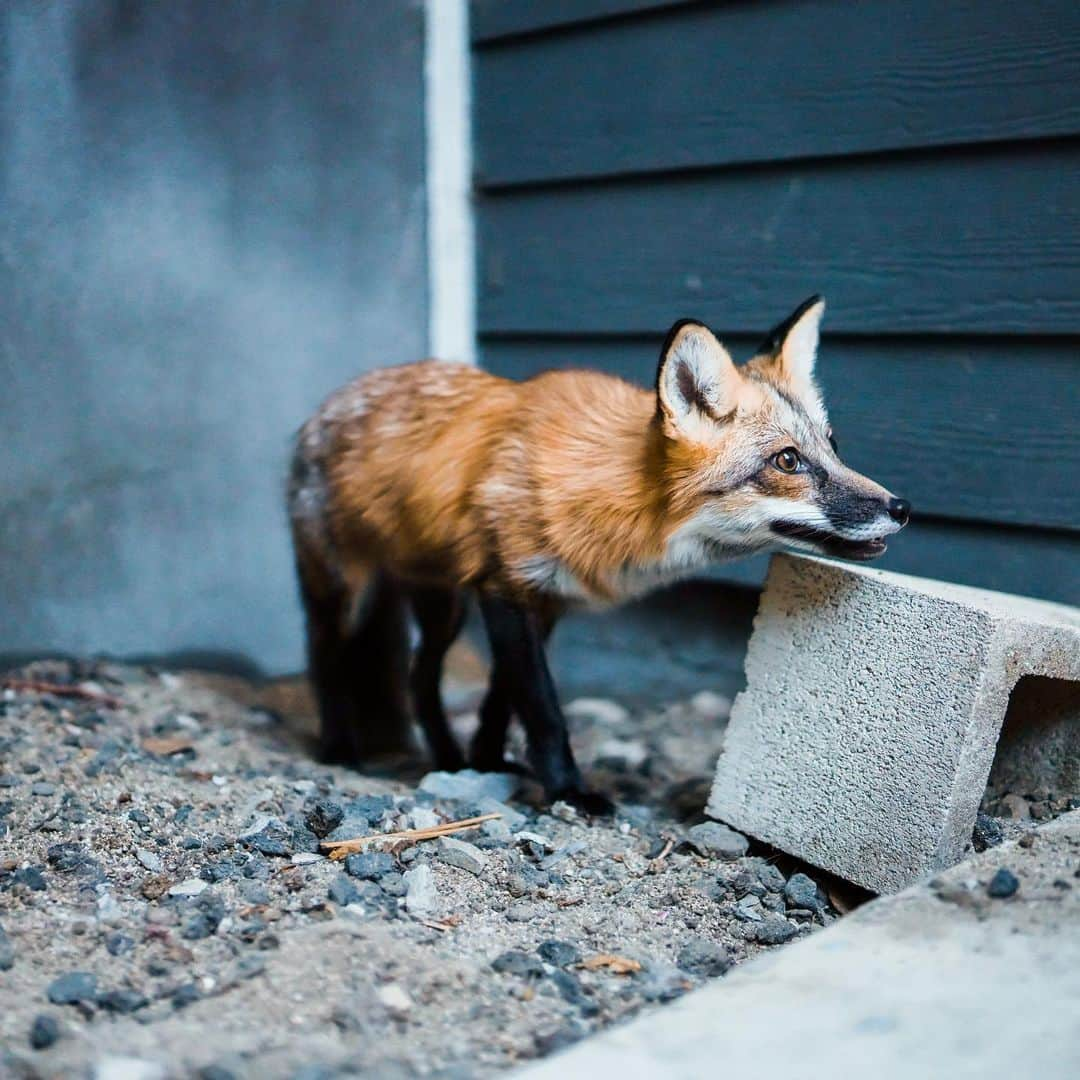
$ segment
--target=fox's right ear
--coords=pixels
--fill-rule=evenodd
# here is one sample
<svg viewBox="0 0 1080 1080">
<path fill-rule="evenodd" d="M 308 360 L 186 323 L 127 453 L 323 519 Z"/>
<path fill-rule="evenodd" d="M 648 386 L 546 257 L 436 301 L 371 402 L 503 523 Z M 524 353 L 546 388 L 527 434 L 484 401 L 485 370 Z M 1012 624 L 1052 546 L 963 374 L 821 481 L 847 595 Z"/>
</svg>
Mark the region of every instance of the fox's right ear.
<svg viewBox="0 0 1080 1080">
<path fill-rule="evenodd" d="M 728 419 L 735 409 L 741 377 L 730 355 L 711 331 L 702 323 L 689 319 L 677 321 L 669 332 L 662 348 L 657 376 L 657 397 L 659 414 L 670 434 L 679 433 L 704 442 L 716 434 L 715 424 Z"/>
</svg>

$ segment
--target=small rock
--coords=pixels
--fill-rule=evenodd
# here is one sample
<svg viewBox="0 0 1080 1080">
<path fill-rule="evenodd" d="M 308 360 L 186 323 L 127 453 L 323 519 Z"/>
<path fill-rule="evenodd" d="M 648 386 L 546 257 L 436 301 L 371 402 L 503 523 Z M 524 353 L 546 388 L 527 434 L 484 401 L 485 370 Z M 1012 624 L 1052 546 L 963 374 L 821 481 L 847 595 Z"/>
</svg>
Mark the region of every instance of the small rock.
<svg viewBox="0 0 1080 1080">
<path fill-rule="evenodd" d="M 171 887 L 167 890 L 170 896 L 183 897 L 196 897 L 203 893 L 208 886 L 207 882 L 200 878 L 190 878 L 176 884 Z"/>
<path fill-rule="evenodd" d="M 124 916 L 124 909 L 111 893 L 105 892 L 97 899 L 96 906 L 98 919 L 107 924 L 117 924 Z"/>
<path fill-rule="evenodd" d="M 112 1056 L 103 1059 L 94 1065 L 92 1076 L 93 1080 L 165 1080 L 166 1068 L 158 1063 L 131 1057 Z"/>
<path fill-rule="evenodd" d="M 439 856 L 442 862 L 464 870 L 474 875 L 482 874 L 486 866 L 487 858 L 482 851 L 473 844 L 448 836 L 439 838 Z"/>
<path fill-rule="evenodd" d="M 544 976 L 544 967 L 542 961 L 521 951 L 511 950 L 501 954 L 491 962 L 491 966 L 496 972 L 516 975 L 529 978 L 538 978 Z"/>
<path fill-rule="evenodd" d="M 35 1050 L 44 1050 L 55 1044 L 60 1039 L 60 1028 L 56 1019 L 47 1014 L 40 1014 L 34 1019 L 29 1036 L 30 1046 Z"/>
<path fill-rule="evenodd" d="M 29 866 L 18 869 L 13 876 L 13 883 L 23 885 L 31 891 L 46 891 L 47 884 L 40 867 L 34 866 Z"/>
<path fill-rule="evenodd" d="M 136 990 L 124 988 L 105 992 L 97 995 L 96 1002 L 100 1007 L 108 1011 L 120 1014 L 128 1014 L 136 1011 L 149 1004 L 148 998 Z"/>
<path fill-rule="evenodd" d="M 46 853 L 46 859 L 50 867 L 58 873 L 69 873 L 77 870 L 90 859 L 88 852 L 81 844 L 73 842 L 64 842 L 50 846 Z"/>
<path fill-rule="evenodd" d="M 769 892 L 782 893 L 786 885 L 786 880 L 783 874 L 773 863 L 763 863 L 758 872 L 758 877 L 761 883 Z"/>
<path fill-rule="evenodd" d="M 427 829 L 432 828 L 440 824 L 442 820 L 433 810 L 425 807 L 415 807 L 409 814 L 409 826 L 414 829 Z"/>
<path fill-rule="evenodd" d="M 119 956 L 126 955 L 133 951 L 135 946 L 134 939 L 118 931 L 107 935 L 105 939 L 105 945 L 109 954 L 113 956 Z"/>
<path fill-rule="evenodd" d="M 784 889 L 784 896 L 789 906 L 793 908 L 805 908 L 820 914 L 826 906 L 826 900 L 816 882 L 804 873 L 796 872 L 788 881 Z"/>
<path fill-rule="evenodd" d="M 179 1010 L 184 1008 L 200 999 L 202 995 L 195 983 L 187 983 L 178 987 L 171 995 L 171 1002 L 174 1009 Z"/>
<path fill-rule="evenodd" d="M 730 698 L 708 690 L 704 690 L 694 695 L 690 700 L 690 706 L 699 716 L 708 721 L 715 721 L 727 716 L 730 712 L 732 703 Z"/>
<path fill-rule="evenodd" d="M 162 859 L 156 853 L 144 848 L 136 848 L 136 858 L 143 867 L 152 873 L 161 873 L 164 869 L 164 865 Z"/>
<path fill-rule="evenodd" d="M 375 880 L 384 874 L 393 870 L 395 866 L 393 857 L 386 852 L 369 852 L 365 851 L 348 855 L 344 861 L 344 868 L 347 874 L 361 880 Z"/>
<path fill-rule="evenodd" d="M 565 706 L 563 712 L 569 717 L 582 719 L 599 724 L 613 726 L 623 723 L 630 718 L 629 712 L 625 707 L 610 699 L 582 697 L 572 701 Z"/>
<path fill-rule="evenodd" d="M 341 907 L 346 907 L 360 902 L 360 894 L 356 887 L 347 875 L 339 873 L 331 883 L 328 890 L 328 896 L 331 901 Z"/>
<path fill-rule="evenodd" d="M 54 1004 L 66 1005 L 94 1001 L 97 995 L 97 977 L 91 973 L 74 971 L 57 977 L 47 986 L 47 999 Z"/>
<path fill-rule="evenodd" d="M 466 769 L 453 773 L 437 771 L 428 773 L 421 781 L 417 789 L 440 799 L 456 800 L 474 803 L 486 796 L 504 802 L 513 796 L 519 787 L 520 779 L 516 774 L 508 773 L 480 772 L 470 769 Z"/>
<path fill-rule="evenodd" d="M 377 988 L 376 995 L 379 1000 L 392 1014 L 400 1016 L 408 1013 L 413 1008 L 413 1003 L 408 994 L 400 984 L 394 983 L 387 983 Z"/>
<path fill-rule="evenodd" d="M 31 785 L 31 794 L 35 796 L 47 797 L 55 794 L 56 790 L 55 784 L 38 780 Z"/>
<path fill-rule="evenodd" d="M 541 913 L 541 906 L 535 903 L 524 901 L 516 901 L 508 906 L 505 913 L 505 917 L 508 921 L 522 923 L 532 921 Z"/>
<path fill-rule="evenodd" d="M 571 943 L 559 940 L 548 940 L 540 944 L 537 948 L 537 952 L 543 960 L 557 967 L 564 968 L 580 962 L 581 956 L 580 951 Z"/>
<path fill-rule="evenodd" d="M 728 860 L 738 858 L 746 854 L 749 844 L 747 838 L 741 834 L 720 823 L 709 821 L 692 827 L 688 832 L 689 841 L 698 851 L 707 856 Z"/>
<path fill-rule="evenodd" d="M 976 852 L 982 852 L 1003 842 L 1004 834 L 1000 823 L 994 818 L 986 814 L 978 813 L 973 831 L 972 840 L 973 847 Z"/>
<path fill-rule="evenodd" d="M 429 915 L 434 911 L 437 901 L 437 896 L 434 879 L 430 866 L 422 863 L 406 872 L 403 877 L 406 887 L 405 908 L 413 917 L 423 917 Z"/>
<path fill-rule="evenodd" d="M 679 968 L 692 975 L 715 977 L 724 974 L 730 966 L 730 959 L 726 949 L 713 941 L 703 938 L 694 938 L 680 949 L 676 961 Z"/>
<path fill-rule="evenodd" d="M 786 943 L 798 933 L 798 929 L 785 919 L 771 914 L 761 922 L 755 925 L 752 932 L 754 940 L 764 945 L 776 945 Z"/>
<path fill-rule="evenodd" d="M 1020 883 L 1016 875 L 1006 868 L 1002 867 L 996 871 L 987 886 L 987 892 L 990 897 L 997 899 L 1009 898 L 1017 893 Z"/>
<path fill-rule="evenodd" d="M 747 894 L 740 899 L 735 906 L 734 911 L 736 918 L 746 922 L 760 922 L 765 918 L 760 897 L 753 894 Z"/>
<path fill-rule="evenodd" d="M 683 995 L 691 986 L 684 973 L 670 964 L 653 962 L 635 979 L 640 985 L 641 996 L 647 1001 L 669 1002 Z"/>
<path fill-rule="evenodd" d="M 378 879 L 378 885 L 381 891 L 386 895 L 395 898 L 404 897 L 407 892 L 407 888 L 405 884 L 403 874 L 397 871 L 392 871 L 382 875 Z"/>
</svg>

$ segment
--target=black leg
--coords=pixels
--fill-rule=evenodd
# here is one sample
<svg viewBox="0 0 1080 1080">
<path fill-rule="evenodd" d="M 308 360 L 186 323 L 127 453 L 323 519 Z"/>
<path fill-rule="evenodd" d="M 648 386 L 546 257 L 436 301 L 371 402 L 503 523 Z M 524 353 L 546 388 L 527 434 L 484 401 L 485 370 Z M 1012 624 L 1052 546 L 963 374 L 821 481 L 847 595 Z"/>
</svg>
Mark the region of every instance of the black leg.
<svg viewBox="0 0 1080 1080">
<path fill-rule="evenodd" d="M 538 616 L 516 605 L 495 597 L 481 595 L 481 608 L 490 640 L 494 667 L 493 686 L 504 686 L 510 702 L 525 727 L 531 764 L 550 801 L 562 799 L 590 814 L 610 813 L 614 809 L 609 800 L 586 789 L 571 750 L 565 718 L 562 714 L 544 653 L 542 624 Z"/>
<path fill-rule="evenodd" d="M 470 746 L 470 764 L 478 770 L 495 772 L 508 770 L 509 766 L 505 759 L 505 745 L 512 713 L 512 708 L 506 689 L 497 675 L 497 671 L 493 669 L 491 681 L 479 713 L 479 725 Z"/>
<path fill-rule="evenodd" d="M 451 732 L 443 706 L 440 689 L 443 661 L 446 653 L 460 631 L 464 617 L 464 606 L 460 595 L 455 589 L 417 588 L 410 592 L 413 609 L 421 632 L 421 643 L 415 658 L 410 679 L 416 713 L 425 734 L 434 764 L 440 769 L 454 771 L 464 767 L 464 757 Z"/>
<path fill-rule="evenodd" d="M 318 702 L 321 723 L 320 744 L 322 760 L 354 765 L 376 754 L 407 751 L 411 748 L 411 721 L 407 705 L 408 631 L 402 596 L 396 585 L 381 574 L 373 577 L 356 613 L 350 612 L 351 598 L 344 589 L 313 589 L 301 579 L 301 591 L 306 611 L 309 673 Z"/>
<path fill-rule="evenodd" d="M 505 680 L 499 678 L 497 669 L 493 667 L 491 681 L 479 713 L 479 725 L 470 747 L 470 765 L 481 771 L 502 771 L 521 770 L 519 766 L 505 760 L 505 747 L 513 710 Z M 555 624 L 554 617 L 542 618 L 540 629 L 542 642 L 546 645 Z"/>
</svg>

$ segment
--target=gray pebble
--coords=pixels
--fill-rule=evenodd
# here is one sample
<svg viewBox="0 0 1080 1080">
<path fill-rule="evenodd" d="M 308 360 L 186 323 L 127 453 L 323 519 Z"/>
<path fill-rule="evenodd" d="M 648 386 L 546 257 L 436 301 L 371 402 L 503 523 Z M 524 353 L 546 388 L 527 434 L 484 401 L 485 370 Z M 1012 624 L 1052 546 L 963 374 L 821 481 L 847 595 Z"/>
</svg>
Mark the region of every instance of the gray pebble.
<svg viewBox="0 0 1080 1080">
<path fill-rule="evenodd" d="M 107 1011 L 122 1014 L 128 1014 L 143 1008 L 149 1004 L 148 998 L 143 994 L 133 989 L 123 988 L 102 993 L 97 995 L 96 1002 L 98 1006 Z"/>
<path fill-rule="evenodd" d="M 31 795 L 38 796 L 44 797 L 51 796 L 56 793 L 56 788 L 55 784 L 38 780 L 31 785 Z"/>
<path fill-rule="evenodd" d="M 996 871 L 987 886 L 987 892 L 990 897 L 997 899 L 1004 899 L 1012 896 L 1018 891 L 1020 883 L 1017 877 L 1008 869 L 1003 867 Z"/>
<path fill-rule="evenodd" d="M 469 768 L 453 773 L 435 771 L 428 774 L 421 780 L 418 790 L 432 795 L 440 799 L 458 800 L 475 803 L 486 797 L 503 802 L 515 795 L 521 779 L 513 773 L 478 772 Z"/>
<path fill-rule="evenodd" d="M 53 980 L 47 988 L 47 996 L 50 1003 L 63 1005 L 94 1001 L 97 995 L 97 978 L 93 973 L 73 971 L 60 976 Z"/>
<path fill-rule="evenodd" d="M 798 933 L 797 928 L 785 919 L 771 914 L 761 922 L 755 925 L 753 929 L 753 937 L 757 942 L 767 945 L 776 945 L 786 943 Z"/>
<path fill-rule="evenodd" d="M 150 850 L 143 848 L 136 848 L 136 859 L 144 868 L 153 873 L 161 873 L 164 869 L 164 863 L 160 856 Z"/>
<path fill-rule="evenodd" d="M 563 968 L 579 962 L 581 958 L 580 952 L 576 946 L 569 942 L 557 940 L 549 940 L 541 943 L 537 948 L 537 952 L 543 960 L 557 967 Z"/>
<path fill-rule="evenodd" d="M 109 954 L 113 956 L 119 956 L 126 955 L 133 951 L 135 944 L 134 940 L 129 936 L 117 931 L 108 934 L 105 939 L 105 945 Z"/>
<path fill-rule="evenodd" d="M 785 886 L 784 893 L 789 907 L 809 909 L 817 913 L 823 911 L 826 905 L 826 901 L 816 882 L 804 873 L 799 872 L 792 875 Z"/>
<path fill-rule="evenodd" d="M 749 844 L 747 838 L 741 834 L 718 822 L 708 821 L 695 826 L 688 830 L 688 840 L 699 852 L 710 857 L 728 860 L 738 858 L 746 854 Z"/>
<path fill-rule="evenodd" d="M 542 912 L 540 905 L 526 901 L 517 901 L 507 907 L 505 914 L 506 919 L 511 922 L 522 923 L 532 921 Z"/>
<path fill-rule="evenodd" d="M 47 1014 L 40 1014 L 34 1018 L 29 1037 L 30 1046 L 35 1050 L 44 1050 L 55 1044 L 60 1039 L 60 1028 L 56 1019 Z"/>
<path fill-rule="evenodd" d="M 705 938 L 694 938 L 687 942 L 679 951 L 676 962 L 680 969 L 692 975 L 715 977 L 724 974 L 730 966 L 730 959 L 726 949 L 717 943 Z"/>
<path fill-rule="evenodd" d="M 501 954 L 492 961 L 491 966 L 496 972 L 538 978 L 544 976 L 544 966 L 540 960 L 522 951 L 511 950 Z"/>
<path fill-rule="evenodd" d="M 47 890 L 47 883 L 40 867 L 30 866 L 17 869 L 13 876 L 14 883 L 23 885 L 31 891 L 39 892 Z"/>
<path fill-rule="evenodd" d="M 474 845 L 450 836 L 439 838 L 439 856 L 442 862 L 464 870 L 474 875 L 480 875 L 486 867 L 487 859 L 483 852 Z"/>
<path fill-rule="evenodd" d="M 348 855 L 344 861 L 345 870 L 350 876 L 363 880 L 376 880 L 382 875 L 395 869 L 393 857 L 386 852 L 361 852 Z"/>
<path fill-rule="evenodd" d="M 360 894 L 352 880 L 344 874 L 338 874 L 331 883 L 328 890 L 328 899 L 342 908 L 360 901 Z"/>
<path fill-rule="evenodd" d="M 782 893 L 786 884 L 786 880 L 783 874 L 773 863 L 763 863 L 760 867 L 758 873 L 759 880 L 769 892 Z"/>
</svg>

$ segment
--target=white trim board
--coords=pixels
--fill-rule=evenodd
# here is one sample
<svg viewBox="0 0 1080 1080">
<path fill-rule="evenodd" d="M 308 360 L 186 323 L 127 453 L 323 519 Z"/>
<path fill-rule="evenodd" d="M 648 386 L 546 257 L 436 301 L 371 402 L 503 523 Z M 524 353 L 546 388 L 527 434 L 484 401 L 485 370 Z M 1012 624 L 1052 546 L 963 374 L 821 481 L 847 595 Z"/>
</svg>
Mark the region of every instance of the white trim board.
<svg viewBox="0 0 1080 1080">
<path fill-rule="evenodd" d="M 425 0 L 425 100 L 428 274 L 428 352 L 436 358 L 476 363 L 474 229 L 471 190 L 472 176 L 468 0 Z"/>
</svg>

